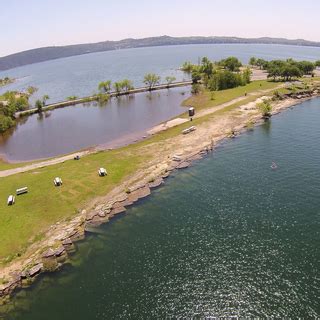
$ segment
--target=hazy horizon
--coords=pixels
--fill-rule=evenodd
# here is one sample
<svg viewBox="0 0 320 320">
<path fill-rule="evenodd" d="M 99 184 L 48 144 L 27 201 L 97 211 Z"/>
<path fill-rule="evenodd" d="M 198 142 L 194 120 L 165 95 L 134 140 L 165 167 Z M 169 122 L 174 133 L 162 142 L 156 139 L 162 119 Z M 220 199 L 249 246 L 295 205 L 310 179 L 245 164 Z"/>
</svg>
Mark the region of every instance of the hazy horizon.
<svg viewBox="0 0 320 320">
<path fill-rule="evenodd" d="M 50 0 L 46 1 L 32 0 L 25 2 L 17 0 L 12 0 L 6 4 L 6 9 L 0 21 L 0 28 L 7 31 L 1 33 L 0 38 L 2 45 L 0 49 L 0 56 L 4 56 L 18 52 L 41 47 L 70 45 L 84 43 L 92 43 L 110 40 L 115 41 L 130 38 L 142 38 L 168 35 L 173 37 L 194 36 L 226 36 L 246 38 L 273 37 L 271 38 L 302 39 L 313 41 L 320 41 L 319 24 L 317 15 L 320 10 L 320 3 L 309 0 L 302 2 L 295 0 L 284 0 L 279 3 L 275 0 L 271 0 L 266 3 L 259 3 L 253 0 L 240 0 L 236 2 L 230 0 L 226 0 L 222 3 L 216 0 L 199 0 L 195 3 L 181 0 L 164 0 L 160 3 L 147 2 L 143 0 L 130 1 L 125 0 L 120 3 L 115 1 L 94 0 L 90 2 L 82 0 Z M 309 13 L 301 15 L 301 11 Z"/>
</svg>

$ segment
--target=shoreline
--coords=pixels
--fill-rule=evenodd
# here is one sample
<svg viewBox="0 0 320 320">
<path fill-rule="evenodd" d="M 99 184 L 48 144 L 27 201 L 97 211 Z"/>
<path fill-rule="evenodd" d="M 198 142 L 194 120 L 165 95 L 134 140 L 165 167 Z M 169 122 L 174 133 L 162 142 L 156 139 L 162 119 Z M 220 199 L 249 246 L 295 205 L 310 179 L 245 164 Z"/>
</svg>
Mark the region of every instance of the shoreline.
<svg viewBox="0 0 320 320">
<path fill-rule="evenodd" d="M 260 114 L 250 115 L 250 104 L 255 103 L 258 99 L 253 102 L 242 105 L 238 108 L 243 112 L 244 118 L 241 118 L 240 124 L 234 127 L 232 135 L 224 131 L 220 132 L 217 136 L 203 136 L 200 134 L 202 144 L 193 143 L 182 151 L 176 150 L 177 152 L 169 158 L 157 159 L 148 164 L 147 169 L 140 169 L 127 179 L 123 181 L 112 190 L 106 196 L 95 199 L 74 218 L 70 221 L 58 223 L 50 227 L 46 234 L 46 239 L 44 242 L 36 243 L 29 247 L 26 254 L 27 258 L 13 264 L 4 268 L 2 274 L 10 275 L 11 279 L 8 283 L 2 285 L 0 289 L 0 305 L 8 300 L 10 295 L 14 294 L 16 290 L 32 283 L 36 279 L 38 274 L 45 271 L 49 272 L 47 265 L 53 266 L 51 271 L 58 270 L 67 260 L 69 253 L 75 251 L 74 242 L 84 238 L 86 232 L 94 232 L 95 227 L 107 222 L 118 214 L 125 212 L 127 207 L 131 206 L 139 200 L 150 195 L 152 189 L 156 188 L 162 185 L 164 181 L 174 170 L 188 168 L 195 160 L 199 160 L 212 151 L 218 146 L 227 138 L 232 138 L 248 130 L 248 118 L 256 126 L 261 124 L 265 121 Z M 287 98 L 276 103 L 272 115 L 275 115 L 287 109 L 319 96 L 318 92 L 317 94 L 299 99 Z"/>
</svg>

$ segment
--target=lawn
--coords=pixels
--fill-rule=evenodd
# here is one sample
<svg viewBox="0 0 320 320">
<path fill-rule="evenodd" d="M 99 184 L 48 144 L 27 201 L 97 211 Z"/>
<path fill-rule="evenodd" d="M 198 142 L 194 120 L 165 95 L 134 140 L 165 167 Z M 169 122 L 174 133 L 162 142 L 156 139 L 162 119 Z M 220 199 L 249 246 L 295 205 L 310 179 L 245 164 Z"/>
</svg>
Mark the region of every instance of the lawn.
<svg viewBox="0 0 320 320">
<path fill-rule="evenodd" d="M 0 190 L 0 232 L 1 236 L 0 259 L 10 256 L 11 259 L 13 254 L 22 253 L 26 245 L 39 237 L 49 226 L 58 221 L 73 217 L 89 200 L 97 196 L 104 195 L 114 187 L 127 176 L 135 172 L 142 165 L 142 161 L 149 156 L 136 153 L 136 148 L 122 148 L 124 149 L 105 152 L 101 152 L 84 157 L 78 161 L 70 160 L 63 163 L 7 177 L 1 179 Z M 6 201 L 9 194 L 15 194 L 15 189 L 28 185 L 29 193 L 17 196 L 15 205 L 7 206 Z M 106 167 L 108 171 L 108 176 L 103 178 L 99 177 L 97 170 L 101 167 Z M 57 175 L 63 179 L 63 187 L 54 187 L 53 180 Z"/>
<path fill-rule="evenodd" d="M 0 232 L 1 236 L 0 255 L 2 262 L 12 260 L 18 253 L 22 254 L 28 244 L 41 238 L 41 234 L 51 225 L 62 220 L 70 219 L 90 201 L 95 197 L 104 195 L 138 169 L 143 167 L 144 161 L 152 158 L 152 148 L 147 147 L 151 144 L 158 143 L 157 148 L 161 148 L 161 144 L 166 140 L 180 134 L 182 129 L 191 126 L 189 122 L 155 135 L 150 138 L 129 146 L 115 150 L 101 152 L 82 157 L 79 161 L 69 160 L 59 164 L 38 169 L 32 171 L 1 178 L 0 189 Z M 208 108 L 234 99 L 247 93 L 259 90 L 264 90 L 273 88 L 280 84 L 264 81 L 257 81 L 243 87 L 216 92 L 215 100 L 210 100 L 208 93 L 189 98 L 185 103 L 193 105 L 198 108 Z M 255 100 L 258 96 L 247 96 L 243 101 L 235 103 L 213 114 L 194 119 L 193 125 L 198 125 L 211 119 L 215 116 L 231 110 L 242 104 Z M 9 207 L 6 203 L 8 195 L 15 194 L 16 189 L 24 186 L 28 187 L 30 193 L 16 197 L 16 204 Z M 54 187 L 53 180 L 57 175 L 63 179 L 63 187 Z M 97 171 L 101 167 L 106 167 L 108 171 L 108 176 L 103 178 L 99 177 Z M 0 169 L 9 168 L 14 165 L 0 163 Z"/>
</svg>

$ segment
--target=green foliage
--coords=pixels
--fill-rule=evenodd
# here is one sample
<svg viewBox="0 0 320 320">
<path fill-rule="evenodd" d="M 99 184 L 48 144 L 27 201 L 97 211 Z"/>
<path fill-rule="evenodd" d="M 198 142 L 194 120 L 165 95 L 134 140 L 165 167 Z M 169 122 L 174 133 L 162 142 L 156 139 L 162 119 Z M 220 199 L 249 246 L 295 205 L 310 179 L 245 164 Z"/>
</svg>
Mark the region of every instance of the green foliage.
<svg viewBox="0 0 320 320">
<path fill-rule="evenodd" d="M 211 76 L 214 70 L 214 65 L 207 57 L 203 57 L 201 61 L 201 65 L 199 69 L 199 72 L 209 77 Z"/>
<path fill-rule="evenodd" d="M 10 77 L 6 77 L 2 79 L 0 79 L 0 87 L 3 86 L 7 85 L 14 82 L 14 79 L 8 78 Z"/>
<path fill-rule="evenodd" d="M 242 79 L 243 85 L 245 85 L 251 82 L 251 78 L 252 72 L 250 68 L 245 68 L 242 73 Z"/>
<path fill-rule="evenodd" d="M 29 106 L 28 95 L 14 91 L 8 91 L 0 96 L 0 132 L 3 132 L 11 127 L 15 125 L 15 120 L 14 116 L 17 111 L 21 111 L 26 110 Z"/>
<path fill-rule="evenodd" d="M 98 88 L 99 92 L 102 93 L 110 93 L 111 89 L 111 81 L 109 80 L 102 82 L 99 83 Z"/>
<path fill-rule="evenodd" d="M 78 99 L 78 97 L 74 95 L 67 97 L 68 102 L 69 101 L 72 101 Z"/>
<path fill-rule="evenodd" d="M 116 82 L 113 84 L 113 88 L 114 88 L 116 94 L 119 95 L 121 93 L 122 87 L 122 83 L 120 82 Z"/>
<path fill-rule="evenodd" d="M 252 58 L 252 61 L 251 58 L 249 63 L 260 67 L 260 69 L 265 69 L 268 73 L 268 78 L 272 78 L 274 81 L 279 80 L 286 81 L 290 81 L 294 78 L 298 78 L 304 75 L 313 75 L 313 72 L 316 66 L 316 64 L 309 61 L 296 61 L 292 59 L 282 60 L 276 60 L 268 61 L 261 59 Z"/>
<path fill-rule="evenodd" d="M 125 79 L 120 82 L 121 84 L 121 89 L 125 92 L 127 93 L 129 91 L 133 89 L 134 89 L 133 82 L 131 80 Z"/>
<path fill-rule="evenodd" d="M 255 57 L 251 57 L 249 61 L 249 65 L 254 66 L 256 66 L 257 59 Z"/>
<path fill-rule="evenodd" d="M 258 104 L 257 105 L 258 108 L 261 112 L 263 117 L 270 117 L 271 115 L 272 110 L 272 106 L 269 100 L 264 100 L 264 101 Z"/>
<path fill-rule="evenodd" d="M 189 61 L 185 61 L 187 62 L 184 62 L 181 68 L 181 70 L 187 73 L 192 73 L 193 69 L 194 69 L 194 65 Z"/>
<path fill-rule="evenodd" d="M 217 70 L 210 78 L 207 85 L 207 88 L 212 91 L 212 90 L 215 91 L 227 89 L 245 85 L 249 83 L 250 83 L 251 71 L 247 69 L 240 73 L 236 73 L 226 70 Z"/>
<path fill-rule="evenodd" d="M 109 101 L 110 96 L 108 95 L 110 94 L 104 93 L 98 93 L 96 96 L 96 97 L 99 102 L 99 103 L 103 104 Z"/>
<path fill-rule="evenodd" d="M 315 63 L 316 68 L 317 67 L 320 67 L 320 60 L 317 60 Z"/>
<path fill-rule="evenodd" d="M 167 87 L 168 86 L 173 83 L 176 79 L 174 76 L 167 76 L 165 79 L 167 83 Z"/>
<path fill-rule="evenodd" d="M 201 71 L 195 70 L 192 73 L 192 80 L 193 84 L 194 84 L 198 83 L 201 79 L 202 78 L 202 74 L 199 72 Z"/>
<path fill-rule="evenodd" d="M 3 115 L 4 114 L 0 114 L 0 132 L 4 132 L 5 131 L 11 127 L 15 124 L 15 122 L 11 117 Z"/>
<path fill-rule="evenodd" d="M 29 86 L 26 90 L 26 91 L 29 96 L 33 95 L 37 90 L 38 92 L 38 88 L 37 88 L 33 86 Z"/>
<path fill-rule="evenodd" d="M 239 60 L 238 58 L 234 57 L 229 57 L 227 58 L 222 60 L 217 64 L 232 72 L 237 72 L 239 71 L 242 64 Z"/>
<path fill-rule="evenodd" d="M 197 83 L 193 83 L 192 85 L 191 92 L 192 95 L 196 95 L 200 93 L 201 89 L 201 85 Z"/>
<path fill-rule="evenodd" d="M 36 99 L 35 106 L 37 109 L 38 113 L 41 113 L 43 111 L 43 107 L 44 107 L 43 101 L 42 101 L 38 99 L 37 101 Z"/>
<path fill-rule="evenodd" d="M 279 90 L 275 90 L 274 92 L 273 90 L 272 96 L 272 100 L 276 101 L 277 100 L 281 100 L 283 98 Z"/>
<path fill-rule="evenodd" d="M 143 82 L 148 86 L 150 91 L 154 88 L 154 86 L 160 83 L 160 76 L 157 75 L 153 73 L 149 73 L 144 76 L 144 80 Z"/>
</svg>

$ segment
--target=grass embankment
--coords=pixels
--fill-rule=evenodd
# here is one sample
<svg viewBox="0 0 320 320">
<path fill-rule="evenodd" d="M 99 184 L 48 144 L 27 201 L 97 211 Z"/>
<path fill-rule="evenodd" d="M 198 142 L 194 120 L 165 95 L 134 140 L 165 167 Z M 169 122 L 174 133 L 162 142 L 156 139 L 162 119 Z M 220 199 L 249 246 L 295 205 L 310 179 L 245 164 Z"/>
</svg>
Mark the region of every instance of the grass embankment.
<svg viewBox="0 0 320 320">
<path fill-rule="evenodd" d="M 207 91 L 202 92 L 200 95 L 196 95 L 184 101 L 182 104 L 186 106 L 191 105 L 200 110 L 220 105 L 227 102 L 237 98 L 245 96 L 246 92 L 248 94 L 262 90 L 266 90 L 275 88 L 281 84 L 279 83 L 266 81 L 265 79 L 260 81 L 254 81 L 249 84 L 245 86 L 241 86 L 236 88 L 219 91 L 214 91 L 214 99 L 211 99 L 211 92 Z"/>
<path fill-rule="evenodd" d="M 153 147 L 158 149 L 167 139 L 181 134 L 181 130 L 191 125 L 189 121 L 179 126 L 169 129 L 141 142 L 116 150 L 100 152 L 83 157 L 78 161 L 71 160 L 61 163 L 32 171 L 1 178 L 0 191 L 0 232 L 1 236 L 0 249 L 0 261 L 5 262 L 10 261 L 19 254 L 23 253 L 28 244 L 41 239 L 43 232 L 51 225 L 62 220 L 70 219 L 89 202 L 92 198 L 104 195 L 137 170 L 143 167 L 144 161 L 151 159 Z M 204 92 L 200 95 L 188 99 L 185 104 L 192 105 L 197 109 L 209 108 L 227 102 L 251 92 L 275 88 L 278 84 L 265 81 L 257 81 L 243 87 L 216 92 L 214 101 L 210 99 L 210 93 Z M 216 115 L 232 110 L 238 106 L 256 99 L 258 95 L 246 97 L 243 101 L 237 102 L 215 113 L 195 119 L 192 124 L 196 125 L 209 120 Z M 14 194 L 16 189 L 24 186 L 28 187 L 30 193 L 16 197 L 16 204 L 10 207 L 6 206 L 7 195 Z M 98 176 L 97 171 L 99 167 L 106 167 L 108 171 L 108 176 L 103 178 Z M 56 188 L 53 184 L 53 180 L 57 175 L 63 179 L 63 186 Z"/>
</svg>

